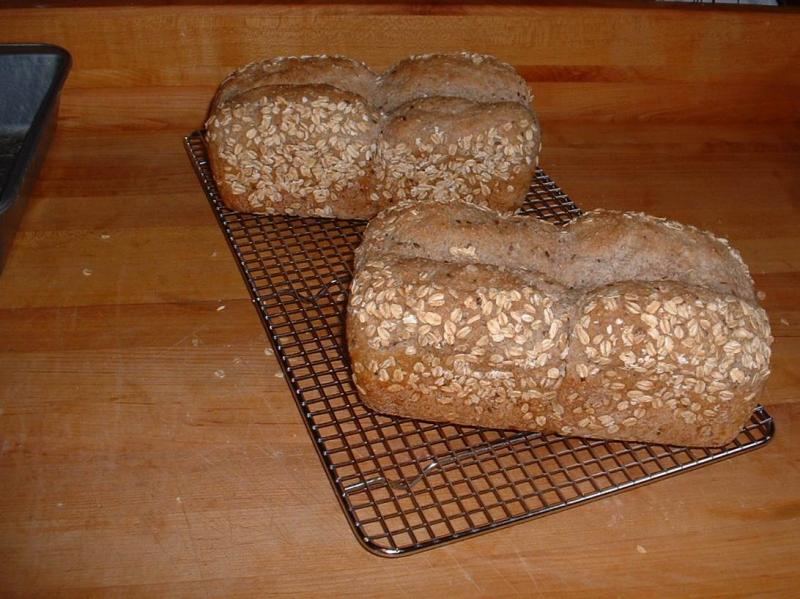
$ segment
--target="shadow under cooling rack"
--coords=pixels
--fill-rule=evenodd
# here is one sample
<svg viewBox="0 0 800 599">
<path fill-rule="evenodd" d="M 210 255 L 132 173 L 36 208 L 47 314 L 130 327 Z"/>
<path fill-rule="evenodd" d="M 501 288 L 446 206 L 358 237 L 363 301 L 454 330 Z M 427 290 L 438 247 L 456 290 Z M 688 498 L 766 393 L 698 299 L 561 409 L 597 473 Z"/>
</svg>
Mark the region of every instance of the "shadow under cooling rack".
<svg viewBox="0 0 800 599">
<path fill-rule="evenodd" d="M 527 520 L 724 459 L 765 444 L 775 431 L 771 416 L 760 406 L 736 440 L 724 448 L 701 449 L 594 440 L 474 428 L 383 416 L 365 407 L 357 396 L 351 378 L 344 338 L 344 318 L 354 250 L 359 245 L 366 222 L 361 221 L 244 214 L 228 210 L 220 199 L 209 168 L 202 133 L 197 132 L 185 138 L 186 147 L 203 188 L 232 251 L 338 499 L 357 538 L 369 550 L 381 556 L 400 556 Z M 579 208 L 539 169 L 521 212 L 562 224 L 581 213 Z"/>
</svg>

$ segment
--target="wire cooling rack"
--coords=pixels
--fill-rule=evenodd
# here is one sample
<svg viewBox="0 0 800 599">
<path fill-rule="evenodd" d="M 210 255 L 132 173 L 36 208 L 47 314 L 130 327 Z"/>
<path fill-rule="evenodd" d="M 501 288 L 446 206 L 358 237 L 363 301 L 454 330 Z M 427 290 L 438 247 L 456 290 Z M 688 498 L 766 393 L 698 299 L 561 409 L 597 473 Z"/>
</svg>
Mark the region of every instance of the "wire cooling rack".
<svg viewBox="0 0 800 599">
<path fill-rule="evenodd" d="M 703 449 L 604 441 L 474 428 L 384 416 L 370 411 L 359 399 L 352 382 L 344 339 L 344 319 L 354 250 L 360 242 L 364 221 L 254 215 L 229 211 L 221 201 L 211 174 L 201 131 L 185 137 L 185 145 L 204 190 L 233 253 L 337 497 L 357 538 L 369 551 L 384 556 L 400 556 L 517 523 L 724 459 L 763 445 L 771 439 L 775 428 L 771 416 L 760 406 L 736 440 L 724 448 Z M 580 213 L 579 208 L 539 169 L 522 212 L 562 224 Z"/>
</svg>

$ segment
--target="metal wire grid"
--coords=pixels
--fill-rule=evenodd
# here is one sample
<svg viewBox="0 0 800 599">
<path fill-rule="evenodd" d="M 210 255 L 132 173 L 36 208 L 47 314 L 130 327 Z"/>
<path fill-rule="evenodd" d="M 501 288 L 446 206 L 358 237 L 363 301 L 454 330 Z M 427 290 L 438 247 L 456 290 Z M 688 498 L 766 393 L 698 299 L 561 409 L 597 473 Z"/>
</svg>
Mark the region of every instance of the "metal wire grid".
<svg viewBox="0 0 800 599">
<path fill-rule="evenodd" d="M 723 459 L 765 444 L 775 432 L 772 418 L 760 406 L 737 439 L 725 448 L 699 449 L 592 440 L 474 428 L 391 417 L 372 412 L 361 403 L 352 384 L 344 339 L 344 318 L 354 249 L 358 246 L 365 223 L 360 221 L 256 215 L 233 212 L 222 205 L 209 168 L 201 132 L 185 137 L 186 147 L 212 208 L 229 243 L 339 501 L 357 538 L 371 552 L 385 556 L 403 555 L 526 520 Z M 539 169 L 522 212 L 562 224 L 580 213 L 579 208 Z"/>
</svg>

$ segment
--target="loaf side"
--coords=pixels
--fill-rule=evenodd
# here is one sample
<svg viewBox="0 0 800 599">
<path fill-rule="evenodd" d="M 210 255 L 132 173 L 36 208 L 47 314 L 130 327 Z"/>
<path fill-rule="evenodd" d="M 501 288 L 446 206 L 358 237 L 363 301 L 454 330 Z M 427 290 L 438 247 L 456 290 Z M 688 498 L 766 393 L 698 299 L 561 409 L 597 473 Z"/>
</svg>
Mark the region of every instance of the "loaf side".
<svg viewBox="0 0 800 599">
<path fill-rule="evenodd" d="M 388 116 L 379 138 L 375 163 L 376 178 L 375 199 L 385 206 L 406 199 L 463 200 L 504 212 L 513 212 L 521 207 L 534 176 L 540 144 L 540 133 L 536 119 L 530 109 L 514 102 L 479 103 L 459 98 L 434 97 L 409 101 Z"/>
<path fill-rule="evenodd" d="M 229 206 L 239 211 L 350 218 L 369 218 L 377 210 L 370 202 L 368 190 L 372 185 L 373 172 L 371 163 L 379 125 L 379 115 L 361 96 L 326 85 L 270 85 L 245 92 L 228 100 L 212 111 L 206 125 L 209 157 L 218 188 Z"/>
</svg>

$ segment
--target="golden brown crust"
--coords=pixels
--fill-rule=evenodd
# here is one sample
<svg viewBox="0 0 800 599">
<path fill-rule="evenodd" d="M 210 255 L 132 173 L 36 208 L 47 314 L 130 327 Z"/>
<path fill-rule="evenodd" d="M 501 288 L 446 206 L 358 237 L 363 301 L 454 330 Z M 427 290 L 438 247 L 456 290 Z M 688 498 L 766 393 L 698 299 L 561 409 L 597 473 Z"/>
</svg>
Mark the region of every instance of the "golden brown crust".
<svg viewBox="0 0 800 599">
<path fill-rule="evenodd" d="M 755 301 L 752 279 L 738 252 L 724 240 L 694 227 L 640 213 L 623 213 L 601 210 L 590 211 L 562 228 L 540 219 L 516 215 L 502 215 L 455 200 L 447 203 L 403 203 L 380 213 L 365 233 L 364 240 L 357 254 L 357 262 L 364 255 L 381 251 L 410 256 L 465 263 L 480 263 L 509 268 L 520 267 L 551 277 L 554 283 L 570 289 L 590 289 L 621 280 L 654 281 L 669 280 L 711 289 L 721 294 L 731 294 L 751 302 Z"/>
<path fill-rule="evenodd" d="M 751 414 L 769 371 L 771 337 L 766 313 L 758 306 L 747 269 L 727 243 L 705 232 L 641 214 L 594 212 L 561 229 L 529 217 L 508 217 L 464 203 L 414 204 L 407 202 L 384 212 L 371 222 L 356 256 L 356 271 L 348 311 L 347 332 L 355 378 L 363 400 L 376 409 L 404 416 L 485 426 L 682 445 L 717 446 L 729 442 Z M 649 238 L 651 246 L 638 246 L 635 254 L 613 256 L 617 262 L 583 263 L 571 257 L 591 251 L 608 259 L 604 251 L 636 239 L 637 232 Z M 677 274 L 671 264 L 673 243 L 687 247 L 686 270 Z M 709 280 L 706 258 L 716 271 L 715 281 Z"/>
<path fill-rule="evenodd" d="M 580 436 L 641 440 L 679 445 L 722 445 L 735 437 L 756 406 L 756 398 L 768 373 L 770 333 L 766 315 L 759 307 L 735 297 L 673 282 L 645 283 L 626 281 L 591 290 L 579 301 L 572 327 L 566 376 L 559 390 L 560 403 L 570 418 L 561 431 Z"/>
<path fill-rule="evenodd" d="M 610 211 L 595 210 L 569 223 L 564 230 L 564 244 L 581 249 L 564 254 L 560 265 L 568 286 L 578 288 L 600 285 L 620 280 L 674 280 L 712 289 L 724 294 L 730 293 L 754 303 L 755 299 L 752 279 L 738 252 L 726 240 L 691 226 L 641 213 L 628 212 L 622 214 Z"/>
</svg>

